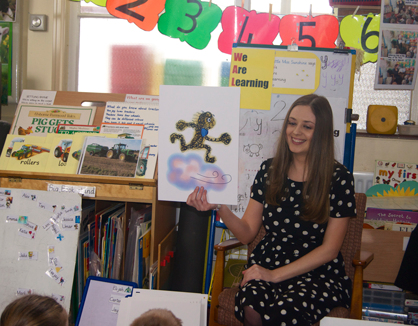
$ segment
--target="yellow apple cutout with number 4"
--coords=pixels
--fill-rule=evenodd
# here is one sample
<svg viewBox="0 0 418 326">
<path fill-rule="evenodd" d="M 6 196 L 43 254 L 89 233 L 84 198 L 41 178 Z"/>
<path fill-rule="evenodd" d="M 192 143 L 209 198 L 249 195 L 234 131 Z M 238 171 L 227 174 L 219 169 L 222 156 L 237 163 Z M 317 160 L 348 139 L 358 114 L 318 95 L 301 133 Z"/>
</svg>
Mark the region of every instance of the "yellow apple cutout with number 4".
<svg viewBox="0 0 418 326">
<path fill-rule="evenodd" d="M 363 63 L 369 62 L 376 62 L 378 55 L 379 30 L 380 24 L 380 15 L 374 15 L 370 13 L 366 16 L 358 15 L 351 15 L 344 17 L 340 24 L 340 35 L 346 46 L 364 50 Z"/>
</svg>

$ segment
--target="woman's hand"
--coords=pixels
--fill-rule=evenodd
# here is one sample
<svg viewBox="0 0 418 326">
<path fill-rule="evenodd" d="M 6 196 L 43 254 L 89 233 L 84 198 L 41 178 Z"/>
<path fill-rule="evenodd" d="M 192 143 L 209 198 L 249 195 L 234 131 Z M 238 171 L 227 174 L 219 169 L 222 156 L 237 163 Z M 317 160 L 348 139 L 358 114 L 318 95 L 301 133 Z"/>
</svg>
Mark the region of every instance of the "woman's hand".
<svg viewBox="0 0 418 326">
<path fill-rule="evenodd" d="M 205 211 L 212 210 L 217 208 L 217 205 L 208 203 L 207 198 L 207 190 L 204 189 L 204 187 L 196 187 L 194 191 L 188 196 L 186 203 L 190 206 L 194 207 L 195 208 L 199 211 Z"/>
<path fill-rule="evenodd" d="M 263 281 L 271 282 L 275 282 L 274 276 L 274 272 L 273 270 L 269 270 L 264 268 L 259 265 L 252 265 L 251 267 L 247 269 L 242 272 L 244 276 L 242 281 L 241 283 L 241 287 L 251 280 L 256 279 L 265 280 Z"/>
</svg>

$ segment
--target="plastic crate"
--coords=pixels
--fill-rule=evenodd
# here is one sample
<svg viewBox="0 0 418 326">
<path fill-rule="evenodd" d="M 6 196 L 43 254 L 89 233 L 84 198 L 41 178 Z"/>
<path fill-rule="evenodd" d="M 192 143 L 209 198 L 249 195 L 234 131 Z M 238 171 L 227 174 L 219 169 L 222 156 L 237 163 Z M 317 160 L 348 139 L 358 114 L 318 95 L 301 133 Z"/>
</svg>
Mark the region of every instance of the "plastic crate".
<svg viewBox="0 0 418 326">
<path fill-rule="evenodd" d="M 381 1 L 371 0 L 355 1 L 357 0 L 329 0 L 330 7 L 331 6 L 345 5 L 358 6 L 379 6 L 381 5 Z"/>
<path fill-rule="evenodd" d="M 404 302 L 405 302 L 405 292 L 374 289 L 363 288 L 363 308 L 375 309 L 379 309 L 387 311 L 400 312 L 404 312 L 405 310 Z"/>
</svg>

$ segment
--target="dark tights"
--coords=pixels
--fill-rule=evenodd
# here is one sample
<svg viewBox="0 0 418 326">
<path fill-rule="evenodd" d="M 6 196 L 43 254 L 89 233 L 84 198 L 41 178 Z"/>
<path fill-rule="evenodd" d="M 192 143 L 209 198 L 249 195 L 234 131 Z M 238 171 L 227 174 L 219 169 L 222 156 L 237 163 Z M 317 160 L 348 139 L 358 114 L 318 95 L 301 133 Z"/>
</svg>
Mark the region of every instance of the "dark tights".
<svg viewBox="0 0 418 326">
<path fill-rule="evenodd" d="M 244 326 L 262 326 L 262 320 L 260 314 L 250 307 L 249 306 L 245 306 L 244 309 L 244 318 L 245 316 L 244 322 Z"/>
</svg>

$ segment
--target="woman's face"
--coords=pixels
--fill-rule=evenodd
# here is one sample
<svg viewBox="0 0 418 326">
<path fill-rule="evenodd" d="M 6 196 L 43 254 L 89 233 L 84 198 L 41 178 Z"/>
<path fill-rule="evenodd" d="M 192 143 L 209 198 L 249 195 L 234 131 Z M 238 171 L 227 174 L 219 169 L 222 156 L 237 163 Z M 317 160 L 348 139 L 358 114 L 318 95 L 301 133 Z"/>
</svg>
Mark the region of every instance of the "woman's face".
<svg viewBox="0 0 418 326">
<path fill-rule="evenodd" d="M 288 124 L 286 130 L 286 140 L 290 150 L 294 155 L 299 155 L 306 156 L 310 147 L 311 141 L 313 137 L 315 127 L 316 119 L 315 115 L 314 115 L 310 106 L 299 105 L 294 107 L 289 116 Z"/>
</svg>

